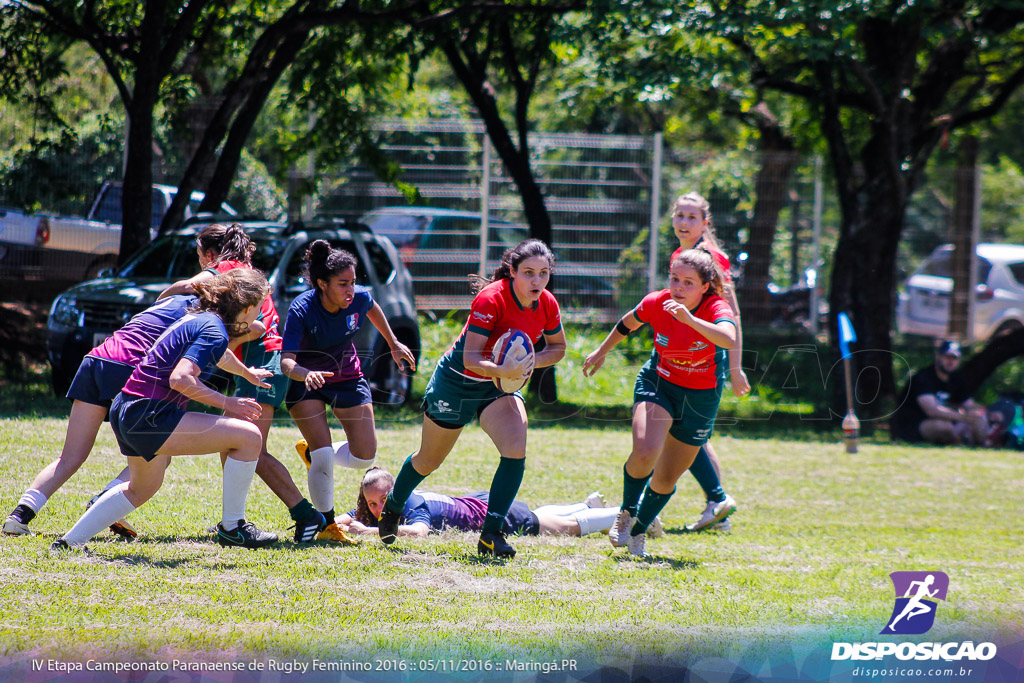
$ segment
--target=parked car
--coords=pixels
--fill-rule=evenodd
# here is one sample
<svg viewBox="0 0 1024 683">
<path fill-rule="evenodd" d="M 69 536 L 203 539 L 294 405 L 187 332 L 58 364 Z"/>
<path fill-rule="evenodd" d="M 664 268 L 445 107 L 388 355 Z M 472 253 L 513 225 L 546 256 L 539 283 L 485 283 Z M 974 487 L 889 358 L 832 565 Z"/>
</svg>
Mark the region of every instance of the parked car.
<svg viewBox="0 0 1024 683">
<path fill-rule="evenodd" d="M 983 243 L 976 246 L 977 287 L 974 298 L 974 316 L 973 339 L 979 342 L 1024 326 L 1024 246 Z M 951 268 L 953 245 L 943 245 L 936 248 L 932 253 L 906 282 L 899 296 L 897 311 L 897 329 L 903 333 L 939 337 L 948 335 L 949 306 L 953 283 Z"/>
<path fill-rule="evenodd" d="M 74 286 L 54 299 L 48 319 L 47 344 L 54 391 L 63 396 L 84 355 L 137 313 L 150 306 L 169 284 L 198 273 L 195 236 L 211 219 L 188 221 L 182 229 L 159 237 L 130 258 L 116 273 Z M 337 248 L 345 249 L 357 257 L 357 283 L 372 287 L 374 299 L 381 306 L 397 337 L 419 356 L 420 339 L 411 279 L 390 239 L 373 233 L 360 223 L 323 221 L 289 226 L 275 221 L 240 221 L 257 247 L 252 264 L 267 275 L 283 323 L 292 300 L 311 286 L 302 276 L 305 249 L 316 239 L 326 239 Z M 354 341 L 376 401 L 397 404 L 405 403 L 411 390 L 412 376 L 401 372 L 392 359 L 388 348 L 374 326 L 364 324 Z"/>
<path fill-rule="evenodd" d="M 122 183 L 109 181 L 101 186 L 84 217 L 47 214 L 25 214 L 8 210 L 0 210 L 0 240 L 0 278 L 10 280 L 26 279 L 37 280 L 41 279 L 74 282 L 94 278 L 101 270 L 115 266 L 120 247 L 122 215 Z M 155 233 L 177 193 L 177 188 L 154 183 L 152 194 L 151 230 Z M 185 212 L 186 219 L 195 215 L 205 195 L 200 192 L 193 192 Z M 220 209 L 226 216 L 238 215 L 229 205 L 223 204 Z"/>
<path fill-rule="evenodd" d="M 380 208 L 370 212 L 360 218 L 374 233 L 388 236 L 393 241 L 412 275 L 419 305 L 425 309 L 468 308 L 472 298 L 467 276 L 472 273 L 490 275 L 505 249 L 520 242 L 530 236 L 526 227 L 493 217 L 488 219 L 488 269 L 480 273 L 480 241 L 481 213 L 438 208 L 405 206 Z M 615 280 L 619 270 L 615 264 L 585 264 L 557 260 L 551 289 L 565 311 L 587 308 L 614 308 Z"/>
</svg>

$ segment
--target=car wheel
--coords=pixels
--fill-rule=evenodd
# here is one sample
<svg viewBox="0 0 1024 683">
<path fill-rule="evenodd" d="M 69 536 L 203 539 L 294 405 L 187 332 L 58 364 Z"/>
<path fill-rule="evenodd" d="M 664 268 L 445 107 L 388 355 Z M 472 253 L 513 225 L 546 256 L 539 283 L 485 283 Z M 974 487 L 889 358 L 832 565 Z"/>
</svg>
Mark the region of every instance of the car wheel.
<svg viewBox="0 0 1024 683">
<path fill-rule="evenodd" d="M 993 337 L 996 337 L 1005 335 L 1020 329 L 1024 326 L 1020 321 L 1010 319 L 1000 324 L 993 334 Z"/>
<path fill-rule="evenodd" d="M 408 372 L 402 372 L 392 358 L 389 347 L 383 343 L 375 355 L 370 384 L 374 402 L 380 404 L 399 407 L 407 403 L 412 391 L 413 375 Z M 419 350 L 407 339 L 399 336 L 400 341 L 410 347 L 418 362 Z"/>
</svg>

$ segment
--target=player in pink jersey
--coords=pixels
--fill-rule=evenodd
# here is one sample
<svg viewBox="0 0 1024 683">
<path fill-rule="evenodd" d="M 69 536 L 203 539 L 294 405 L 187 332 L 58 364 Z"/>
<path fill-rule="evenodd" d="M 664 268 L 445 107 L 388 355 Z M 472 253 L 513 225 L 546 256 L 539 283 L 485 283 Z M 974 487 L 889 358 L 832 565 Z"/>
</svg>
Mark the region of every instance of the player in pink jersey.
<svg viewBox="0 0 1024 683">
<path fill-rule="evenodd" d="M 673 231 L 681 246 L 674 252 L 670 261 L 685 250 L 699 245 L 711 252 L 723 276 L 723 297 L 732 309 L 736 324 L 737 338 L 735 346 L 729 352 L 729 376 L 734 394 L 740 397 L 747 395 L 750 390 L 750 384 L 742 368 L 742 328 L 740 322 L 740 312 L 731 276 L 729 258 L 721 249 L 714 234 L 709 202 L 695 191 L 677 197 L 672 214 Z M 704 490 L 707 501 L 705 510 L 697 521 L 686 526 L 687 531 L 701 531 L 707 529 L 726 531 L 731 530 L 731 521 L 727 518 L 715 522 L 720 495 L 716 487 L 720 485 L 722 473 L 719 457 L 709 441 L 703 445 L 690 469 L 691 473 Z"/>
<path fill-rule="evenodd" d="M 670 288 L 648 294 L 635 309 L 625 315 L 596 350 L 589 354 L 582 365 L 585 377 L 600 369 L 608 352 L 631 332 L 648 322 L 654 330 L 655 340 L 651 358 L 639 372 L 634 389 L 633 449 L 624 467 L 623 499 L 620 514 L 609 533 L 613 546 L 628 545 L 631 555 L 646 556 L 645 541 L 647 528 L 673 495 L 678 477 L 689 468 L 702 444 L 710 437 L 719 403 L 726 369 L 726 352 L 736 341 L 736 326 L 730 306 L 721 297 L 721 277 L 710 251 L 692 248 L 675 257 L 670 268 Z M 733 511 L 724 507 L 722 519 Z"/>
<path fill-rule="evenodd" d="M 501 455 L 491 486 L 488 507 L 477 548 L 479 554 L 513 558 L 516 550 L 507 542 L 502 525 L 524 477 L 528 419 L 521 394 L 505 394 L 493 384 L 492 378 L 520 379 L 537 367 L 553 366 L 564 356 L 566 345 L 558 304 L 546 288 L 553 268 L 553 254 L 541 240 L 529 239 L 506 251 L 488 284 L 482 287 L 472 303 L 468 321 L 456 341 L 438 364 L 423 396 L 425 409 L 420 448 L 406 460 L 382 509 L 379 526 L 381 540 L 388 545 L 395 541 L 404 504 L 420 482 L 441 465 L 454 446 L 463 428 L 476 416 Z M 510 329 L 521 329 L 535 344 L 543 335 L 546 345 L 543 350 L 518 361 L 509 359 L 499 366 L 490 360 L 495 341 Z"/>
</svg>

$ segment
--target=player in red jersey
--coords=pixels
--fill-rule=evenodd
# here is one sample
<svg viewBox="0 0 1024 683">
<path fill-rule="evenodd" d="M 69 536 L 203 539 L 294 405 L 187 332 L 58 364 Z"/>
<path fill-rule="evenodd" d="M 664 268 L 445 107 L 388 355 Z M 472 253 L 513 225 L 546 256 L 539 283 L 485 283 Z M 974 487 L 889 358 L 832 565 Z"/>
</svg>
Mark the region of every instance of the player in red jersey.
<svg viewBox="0 0 1024 683">
<path fill-rule="evenodd" d="M 736 326 L 732 311 L 721 295 L 721 276 L 709 251 L 691 248 L 673 259 L 670 271 L 670 288 L 648 294 L 635 309 L 625 315 L 596 350 L 587 356 L 583 364 L 584 376 L 591 376 L 601 367 L 608 352 L 623 338 L 646 322 L 654 328 L 655 340 L 651 357 L 638 374 L 634 388 L 633 449 L 624 467 L 624 491 L 620 514 L 609 533 L 613 546 L 628 545 L 630 554 L 644 556 L 647 528 L 673 495 L 678 477 L 689 468 L 702 444 L 710 437 L 721 396 L 726 366 L 726 352 L 736 341 Z M 733 512 L 724 505 L 721 519 Z"/>
<path fill-rule="evenodd" d="M 525 467 L 527 416 L 521 394 L 504 394 L 491 380 L 496 377 L 514 379 L 528 375 L 534 367 L 552 366 L 564 357 L 566 342 L 555 297 L 546 289 L 553 267 L 553 255 L 545 243 L 531 238 L 506 251 L 488 284 L 482 287 L 471 305 L 469 318 L 458 338 L 438 364 L 424 394 L 425 413 L 420 448 L 406 460 L 383 507 L 379 525 L 381 540 L 388 545 L 395 541 L 403 508 L 412 491 L 445 460 L 463 429 L 476 415 L 501 456 L 491 485 L 487 512 L 477 547 L 480 554 L 511 558 L 516 554 L 501 527 L 521 484 Z M 510 329 L 521 329 L 535 344 L 543 335 L 546 344 L 543 350 L 518 361 L 509 358 L 500 367 L 490 360 L 495 342 Z"/>
</svg>

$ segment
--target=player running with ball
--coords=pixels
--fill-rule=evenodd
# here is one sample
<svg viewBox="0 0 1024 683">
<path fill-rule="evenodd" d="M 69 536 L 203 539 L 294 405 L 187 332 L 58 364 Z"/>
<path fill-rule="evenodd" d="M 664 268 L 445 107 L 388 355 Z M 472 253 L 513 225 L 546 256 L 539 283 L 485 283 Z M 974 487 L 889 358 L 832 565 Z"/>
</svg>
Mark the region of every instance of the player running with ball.
<svg viewBox="0 0 1024 683">
<path fill-rule="evenodd" d="M 590 377 L 601 367 L 608 352 L 628 334 L 648 322 L 655 332 L 655 346 L 651 357 L 638 374 L 634 388 L 633 449 L 624 467 L 624 484 L 620 515 L 608 534 L 613 546 L 628 545 L 630 555 L 645 556 L 645 532 L 673 495 L 678 478 L 690 467 L 699 449 L 710 436 L 719 405 L 726 368 L 726 350 L 732 347 L 736 339 L 736 327 L 730 306 L 721 297 L 721 277 L 711 254 L 703 249 L 689 249 L 672 258 L 669 288 L 648 294 L 635 309 L 625 315 L 596 350 L 587 356 L 583 364 L 584 375 Z"/>
<path fill-rule="evenodd" d="M 425 409 L 420 448 L 406 460 L 383 507 L 379 522 L 379 534 L 385 545 L 395 542 L 404 505 L 416 487 L 443 462 L 454 446 L 463 428 L 476 416 L 501 455 L 490 489 L 486 515 L 477 547 L 480 554 L 504 558 L 515 557 L 515 550 L 507 541 L 502 525 L 522 482 L 525 468 L 527 417 L 521 393 L 506 394 L 495 385 L 492 378 L 515 380 L 529 375 L 535 367 L 553 366 L 565 355 L 566 343 L 556 299 L 546 288 L 553 268 L 553 254 L 544 242 L 530 238 L 505 252 L 489 283 L 481 288 L 472 302 L 469 319 L 450 350 L 440 359 L 423 396 Z M 522 330 L 534 344 L 544 335 L 546 346 L 542 351 L 517 359 L 510 356 L 502 366 L 491 361 L 492 350 L 501 336 L 514 329 Z"/>
</svg>

